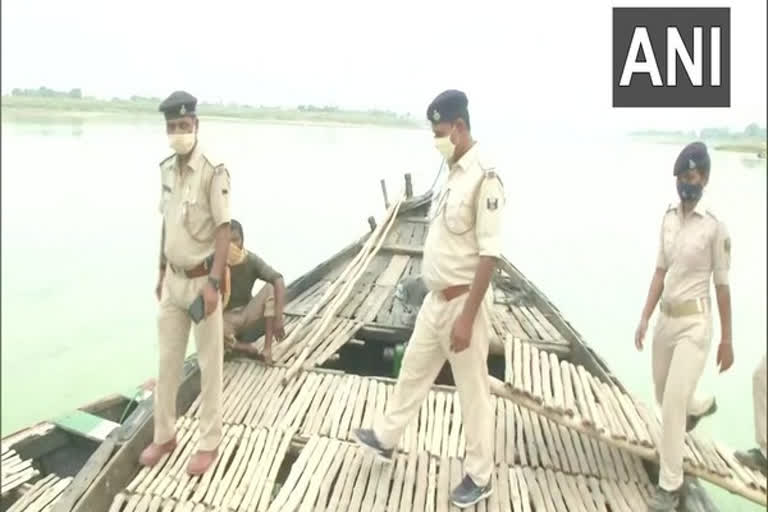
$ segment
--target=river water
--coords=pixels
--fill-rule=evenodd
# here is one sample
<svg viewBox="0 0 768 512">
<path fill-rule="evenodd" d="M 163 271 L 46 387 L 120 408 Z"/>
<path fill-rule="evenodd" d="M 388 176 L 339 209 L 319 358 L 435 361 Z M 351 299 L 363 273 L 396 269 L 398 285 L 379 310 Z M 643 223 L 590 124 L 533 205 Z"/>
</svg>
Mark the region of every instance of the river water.
<svg viewBox="0 0 768 512">
<path fill-rule="evenodd" d="M 155 299 L 153 295 L 160 230 L 158 162 L 168 154 L 162 121 L 139 119 L 93 119 L 80 122 L 2 122 L 2 435 L 68 411 L 110 393 L 128 389 L 154 375 L 156 363 Z M 554 302 L 564 315 L 606 361 L 619 378 L 643 400 L 652 402 L 649 346 L 642 354 L 633 349 L 633 335 L 654 267 L 661 218 L 675 194 L 671 168 L 680 146 L 638 143 L 622 137 L 580 133 L 561 139 L 507 126 L 474 127 L 479 142 L 497 161 L 509 200 L 505 215 L 505 255 Z M 404 172 L 412 172 L 416 194 L 430 187 L 440 163 L 428 131 L 396 128 L 261 123 L 202 119 L 201 138 L 215 157 L 227 164 L 232 176 L 232 213 L 244 224 L 246 244 L 292 281 L 367 230 L 366 217 L 385 213 L 378 180 L 385 178 L 392 199 L 402 186 Z M 731 371 L 719 376 L 715 368 L 716 336 L 699 390 L 717 395 L 720 411 L 698 427 L 702 432 L 738 449 L 753 446 L 752 371 L 766 350 L 766 163 L 741 154 L 713 152 L 713 170 L 707 194 L 717 215 L 726 221 L 732 236 L 732 291 L 735 363 Z M 759 510 L 744 500 L 715 489 L 711 493 L 724 510 Z"/>
</svg>

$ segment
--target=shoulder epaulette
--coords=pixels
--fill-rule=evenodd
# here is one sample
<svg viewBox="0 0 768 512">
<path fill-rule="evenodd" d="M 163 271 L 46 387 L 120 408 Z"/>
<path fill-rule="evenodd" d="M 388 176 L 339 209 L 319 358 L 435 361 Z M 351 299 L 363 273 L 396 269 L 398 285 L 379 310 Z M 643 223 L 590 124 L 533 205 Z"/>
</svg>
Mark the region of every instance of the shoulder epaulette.
<svg viewBox="0 0 768 512">
<path fill-rule="evenodd" d="M 483 158 L 478 158 L 478 165 L 483 172 L 483 179 L 498 179 L 500 183 L 504 184 L 503 183 L 500 177 L 495 164 Z"/>
<path fill-rule="evenodd" d="M 218 175 L 222 173 L 223 172 L 229 175 L 229 171 L 227 167 L 223 164 L 220 164 L 214 167 L 214 175 Z"/>
<path fill-rule="evenodd" d="M 503 186 L 503 181 L 502 181 L 500 176 L 496 171 L 495 167 L 493 168 L 483 169 L 484 173 L 484 179 L 497 179 L 502 186 Z"/>
<path fill-rule="evenodd" d="M 212 159 L 205 153 L 202 155 L 204 159 L 211 167 L 215 169 L 224 166 L 224 164 L 217 160 Z"/>
<path fill-rule="evenodd" d="M 485 172 L 493 171 L 497 168 L 494 162 L 483 155 L 478 155 L 477 162 L 479 167 Z"/>
<path fill-rule="evenodd" d="M 495 170 L 496 169 L 496 165 L 485 161 L 480 161 L 479 164 L 480 168 L 485 172 L 491 172 Z"/>
</svg>

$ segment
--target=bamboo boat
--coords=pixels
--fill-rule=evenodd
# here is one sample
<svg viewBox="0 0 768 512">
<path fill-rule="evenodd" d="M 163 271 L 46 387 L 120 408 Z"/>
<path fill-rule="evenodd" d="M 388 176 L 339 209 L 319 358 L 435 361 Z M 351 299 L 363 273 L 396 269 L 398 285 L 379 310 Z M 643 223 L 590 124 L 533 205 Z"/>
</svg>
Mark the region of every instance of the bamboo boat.
<svg viewBox="0 0 768 512">
<path fill-rule="evenodd" d="M 391 397 L 402 351 L 413 329 L 415 314 L 423 297 L 418 278 L 434 189 L 414 197 L 410 177 L 406 174 L 405 195 L 390 204 L 382 181 L 387 210 L 381 222 L 368 218 L 371 231 L 290 284 L 286 292 L 286 339 L 273 347 L 273 366 L 242 357 L 228 358 L 224 366 L 224 435 L 216 465 L 200 478 L 185 473 L 186 462 L 196 443 L 201 375 L 194 356 L 187 360 L 178 396 L 177 449 L 152 469 L 138 466 L 139 453 L 151 442 L 153 430 L 152 399 L 112 397 L 81 411 L 111 421 L 99 436 L 61 421 L 41 424 L 3 439 L 3 481 L 7 460 L 27 467 L 23 481 L 3 495 L 2 511 L 97 512 L 253 510 L 270 512 L 301 510 L 458 511 L 448 502 L 449 490 L 459 482 L 465 447 L 459 398 L 447 363 L 400 443 L 393 464 L 383 464 L 353 443 L 352 430 L 369 426 Z M 473 509 L 484 511 L 642 511 L 657 479 L 660 423 L 654 410 L 633 397 L 607 365 L 540 290 L 503 256 L 492 279 L 495 300 L 492 320 L 494 335 L 488 360 L 495 413 L 493 496 Z M 686 485 L 681 511 L 702 512 L 719 510 L 701 485 L 702 479 L 759 504 L 766 505 L 766 478 L 737 463 L 730 449 L 694 434 L 686 435 L 685 459 Z M 264 339 L 257 330 L 250 337 L 261 349 Z"/>
</svg>

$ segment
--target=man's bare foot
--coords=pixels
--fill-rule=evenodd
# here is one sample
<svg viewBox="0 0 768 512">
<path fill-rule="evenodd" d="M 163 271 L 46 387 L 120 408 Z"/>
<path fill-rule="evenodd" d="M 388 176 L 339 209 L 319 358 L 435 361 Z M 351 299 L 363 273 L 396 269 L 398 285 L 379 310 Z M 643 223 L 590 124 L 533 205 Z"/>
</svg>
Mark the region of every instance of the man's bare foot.
<svg viewBox="0 0 768 512">
<path fill-rule="evenodd" d="M 247 343 L 239 342 L 234 345 L 234 349 L 236 350 L 252 356 L 259 357 L 260 354 L 255 345 L 255 343 Z"/>
<path fill-rule="evenodd" d="M 271 350 L 264 350 L 261 355 L 263 359 L 266 364 L 271 365 L 273 364 L 272 353 L 271 355 Z"/>
</svg>

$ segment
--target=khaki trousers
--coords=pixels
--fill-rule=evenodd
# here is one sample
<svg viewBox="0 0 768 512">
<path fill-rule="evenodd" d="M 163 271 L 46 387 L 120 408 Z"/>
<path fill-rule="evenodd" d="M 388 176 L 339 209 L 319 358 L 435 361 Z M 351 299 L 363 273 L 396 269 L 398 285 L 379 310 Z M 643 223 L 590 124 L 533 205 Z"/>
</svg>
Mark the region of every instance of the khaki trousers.
<svg viewBox="0 0 768 512">
<path fill-rule="evenodd" d="M 450 332 L 468 297 L 467 293 L 448 302 L 440 295 L 430 292 L 426 297 L 417 317 L 413 333 L 405 352 L 396 386 L 385 415 L 377 416 L 374 426 L 375 435 L 385 447 L 395 447 L 405 429 L 414 418 L 446 360 L 450 363 L 459 396 L 466 439 L 465 471 L 477 485 L 483 486 L 489 482 L 494 466 L 492 451 L 494 418 L 491 407 L 487 360 L 490 331 L 488 312 L 490 294 L 487 296 L 477 315 L 473 326 L 470 346 L 459 354 L 450 351 Z"/>
<path fill-rule="evenodd" d="M 234 308 L 223 313 L 223 322 L 224 344 L 225 350 L 230 350 L 234 343 L 234 339 L 239 333 L 255 324 L 263 318 L 274 317 L 274 289 L 272 285 L 267 282 L 261 289 L 246 305 Z"/>
<path fill-rule="evenodd" d="M 766 355 L 764 355 L 753 375 L 753 390 L 754 412 L 754 417 L 756 433 L 756 441 L 764 456 L 768 457 L 766 442 L 767 433 L 766 430 L 766 424 L 767 376 L 768 371 L 766 363 Z"/>
<path fill-rule="evenodd" d="M 207 276 L 190 279 L 182 274 L 174 274 L 169 268 L 164 279 L 158 317 L 159 363 L 158 376 L 154 398 L 155 408 L 154 441 L 160 444 L 170 441 L 175 435 L 176 411 L 176 399 L 189 337 L 190 327 L 193 323 L 187 312 L 188 307 L 201 292 L 207 281 Z M 222 343 L 223 329 L 221 299 L 216 310 L 194 327 L 198 361 L 201 373 L 201 401 L 199 450 L 209 451 L 217 448 L 221 440 L 222 428 L 222 370 L 223 364 Z"/>
<path fill-rule="evenodd" d="M 711 405 L 711 400 L 698 400 L 694 398 L 694 393 L 708 356 L 712 335 L 712 317 L 708 312 L 680 317 L 671 317 L 661 312 L 655 328 L 652 349 L 652 369 L 656 400 L 661 405 L 662 415 L 662 439 L 659 448 L 661 469 L 659 479 L 659 486 L 669 491 L 678 489 L 683 484 L 683 460 L 686 419 L 688 414 L 700 415 Z"/>
</svg>

